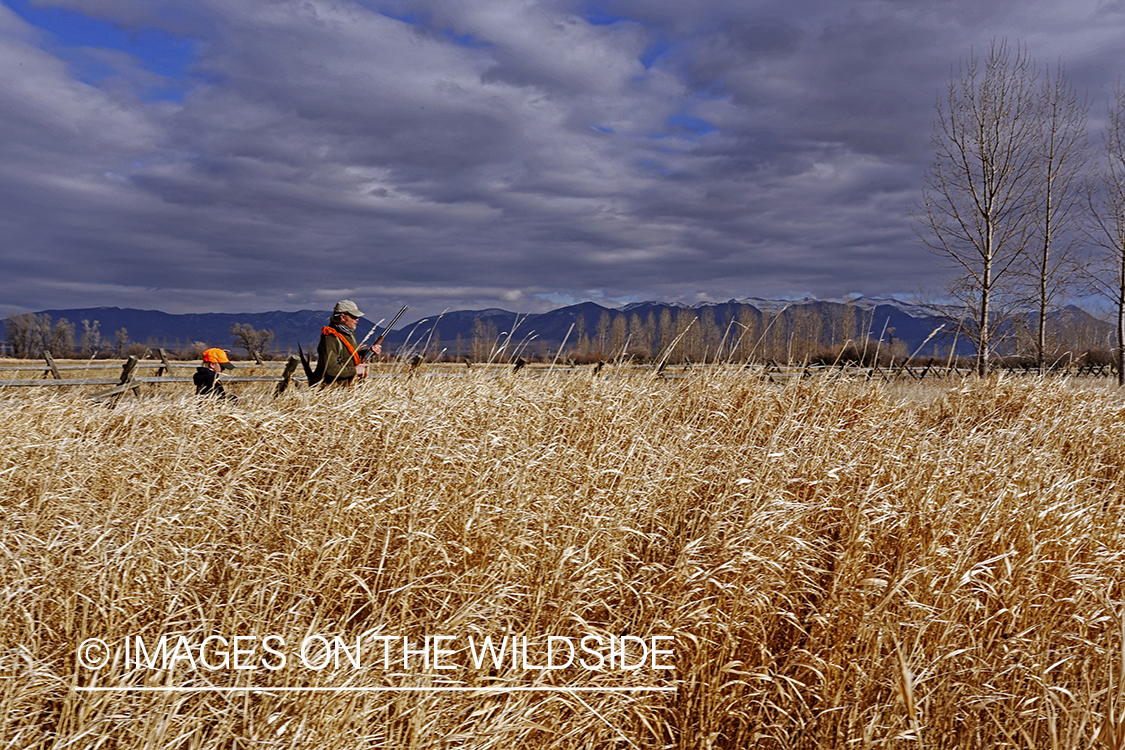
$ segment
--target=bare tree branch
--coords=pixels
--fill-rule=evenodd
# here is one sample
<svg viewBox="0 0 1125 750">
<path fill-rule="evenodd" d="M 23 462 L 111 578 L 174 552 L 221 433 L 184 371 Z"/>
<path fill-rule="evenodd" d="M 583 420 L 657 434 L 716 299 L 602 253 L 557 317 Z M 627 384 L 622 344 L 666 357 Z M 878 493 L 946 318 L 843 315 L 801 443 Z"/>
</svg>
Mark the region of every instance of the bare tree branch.
<svg viewBox="0 0 1125 750">
<path fill-rule="evenodd" d="M 1024 47 L 1011 51 L 1005 42 L 993 42 L 983 63 L 974 53 L 952 73 L 945 98 L 936 103 L 935 127 L 932 139 L 936 157 L 925 178 L 921 204 L 915 216 L 923 245 L 961 271 L 950 287 L 950 293 L 972 313 L 958 323 L 977 348 L 977 373 L 986 374 L 998 325 L 1010 308 L 1009 279 L 1033 235 L 1032 219 L 1037 198 L 1033 189 L 1036 173 L 1040 121 L 1036 104 L 1036 70 Z"/>
</svg>

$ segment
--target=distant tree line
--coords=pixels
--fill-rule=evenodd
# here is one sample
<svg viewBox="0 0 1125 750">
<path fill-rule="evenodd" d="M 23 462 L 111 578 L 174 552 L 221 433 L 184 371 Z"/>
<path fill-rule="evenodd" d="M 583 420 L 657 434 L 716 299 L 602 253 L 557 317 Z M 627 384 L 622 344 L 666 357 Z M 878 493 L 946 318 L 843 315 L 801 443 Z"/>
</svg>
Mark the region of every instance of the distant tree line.
<svg viewBox="0 0 1125 750">
<path fill-rule="evenodd" d="M 102 358 L 152 355 L 159 346 L 130 341 L 127 329 L 123 327 L 115 331 L 111 337 L 102 336 L 99 321 L 81 320 L 81 329 L 64 317 L 54 322 L 48 313 L 10 314 L 4 321 L 4 342 L 7 355 L 21 359 L 40 359 L 47 352 L 58 358 L 82 357 L 87 358 Z M 233 347 L 244 349 L 249 359 L 265 359 L 270 357 L 274 333 L 269 330 L 257 330 L 246 324 L 235 324 L 230 330 Z M 212 347 L 214 343 L 191 341 L 170 347 L 169 354 L 178 359 L 199 359 L 205 349 Z"/>
<path fill-rule="evenodd" d="M 574 323 L 564 341 L 543 339 L 534 331 L 515 325 L 513 331 L 499 331 L 495 320 L 486 317 L 475 320 L 469 334 L 444 341 L 436 330 L 425 332 L 421 340 L 386 355 L 422 356 L 430 360 L 479 362 L 554 361 L 582 364 L 621 361 L 674 364 L 727 362 L 832 363 L 895 364 L 913 356 L 915 362 L 956 360 L 955 352 L 968 350 L 953 329 L 931 337 L 922 348 L 912 352 L 885 320 L 877 321 L 872 312 L 847 301 L 840 303 L 792 304 L 765 312 L 742 302 L 695 308 L 663 308 L 645 312 L 601 310 L 596 316 L 575 313 Z M 1034 315 L 1008 319 L 993 341 L 994 355 L 1009 363 L 1037 363 L 1039 351 L 1051 352 L 1050 363 L 1069 362 L 1109 363 L 1113 355 L 1109 327 L 1085 314 L 1054 311 L 1040 333 Z M 125 327 L 116 330 L 111 338 L 101 335 L 99 321 L 84 320 L 77 326 L 64 319 L 53 322 L 47 313 L 11 315 L 5 321 L 5 342 L 8 355 L 36 360 L 49 350 L 54 357 L 112 358 L 156 356 L 156 344 L 132 342 Z M 272 359 L 274 332 L 236 323 L 230 330 L 233 357 Z M 171 357 L 182 360 L 197 359 L 216 342 L 188 341 L 163 346 Z"/>
<path fill-rule="evenodd" d="M 678 364 L 727 362 L 834 363 L 892 364 L 913 357 L 916 362 L 961 360 L 954 354 L 959 341 L 955 329 L 932 337 L 922 348 L 911 352 L 892 326 L 880 328 L 872 312 L 849 303 L 794 304 L 771 312 L 738 303 L 699 308 L 666 308 L 644 314 L 603 310 L 593 322 L 578 314 L 566 342 L 540 340 L 532 331 L 499 331 L 491 318 L 476 319 L 468 337 L 459 336 L 445 342 L 435 333 L 408 349 L 431 360 L 479 362 L 560 361 L 582 364 L 620 361 Z M 1089 316 L 1056 311 L 1044 326 L 1045 348 L 1056 355 L 1051 364 L 1078 361 L 1108 363 L 1107 327 Z M 1037 363 L 1037 333 L 1034 319 L 1009 319 L 1002 329 L 996 355 L 1007 364 Z"/>
<path fill-rule="evenodd" d="M 5 343 L 12 356 L 19 358 L 41 358 L 47 350 L 60 357 L 69 357 L 76 354 L 96 356 L 106 345 L 100 331 L 98 321 L 83 320 L 81 333 L 77 331 L 75 324 L 62 317 L 53 324 L 50 314 L 28 314 L 9 315 L 5 321 Z M 122 328 L 117 334 L 119 342 L 125 333 Z"/>
</svg>

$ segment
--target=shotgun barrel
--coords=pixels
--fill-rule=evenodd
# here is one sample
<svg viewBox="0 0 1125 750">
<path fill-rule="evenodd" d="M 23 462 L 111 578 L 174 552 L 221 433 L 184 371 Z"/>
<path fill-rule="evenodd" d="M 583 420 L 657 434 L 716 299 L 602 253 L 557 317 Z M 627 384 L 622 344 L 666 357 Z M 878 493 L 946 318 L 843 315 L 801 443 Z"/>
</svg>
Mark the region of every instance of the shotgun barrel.
<svg viewBox="0 0 1125 750">
<path fill-rule="evenodd" d="M 384 329 L 383 333 L 378 336 L 373 345 L 364 356 L 365 361 L 370 358 L 372 349 L 376 346 L 381 345 L 387 335 L 396 323 L 408 309 L 408 306 L 404 305 L 401 309 Z"/>
</svg>

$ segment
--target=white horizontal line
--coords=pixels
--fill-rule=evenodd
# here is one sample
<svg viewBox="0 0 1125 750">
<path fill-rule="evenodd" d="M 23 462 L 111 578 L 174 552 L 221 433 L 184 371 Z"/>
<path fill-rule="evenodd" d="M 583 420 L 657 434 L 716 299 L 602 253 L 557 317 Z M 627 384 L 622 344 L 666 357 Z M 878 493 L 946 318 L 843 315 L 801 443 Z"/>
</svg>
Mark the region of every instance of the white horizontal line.
<svg viewBox="0 0 1125 750">
<path fill-rule="evenodd" d="M 348 693 L 441 692 L 476 692 L 499 693 L 540 692 L 573 693 L 578 692 L 592 693 L 659 692 L 676 692 L 677 687 L 472 687 L 346 687 L 274 687 L 256 686 L 234 687 L 173 687 L 122 686 L 118 687 L 74 687 L 77 692 L 167 692 L 171 693 L 234 692 L 321 692 Z"/>
</svg>

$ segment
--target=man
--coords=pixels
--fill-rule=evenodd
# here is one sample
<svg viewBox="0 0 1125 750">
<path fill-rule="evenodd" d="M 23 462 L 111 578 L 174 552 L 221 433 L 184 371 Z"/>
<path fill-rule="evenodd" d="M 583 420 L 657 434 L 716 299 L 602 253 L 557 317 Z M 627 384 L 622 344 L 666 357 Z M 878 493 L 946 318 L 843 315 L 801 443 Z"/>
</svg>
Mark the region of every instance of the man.
<svg viewBox="0 0 1125 750">
<path fill-rule="evenodd" d="M 362 355 L 356 348 L 355 330 L 359 319 L 364 316 L 353 301 L 344 299 L 338 302 L 335 306 L 328 326 L 322 327 L 322 333 L 318 346 L 318 362 L 313 382 L 318 382 L 324 385 L 349 385 L 357 378 L 363 378 L 366 374 L 366 365 L 363 361 Z M 371 352 L 376 355 L 381 353 L 381 346 L 377 344 L 371 348 Z"/>
<path fill-rule="evenodd" d="M 233 369 L 234 365 L 230 361 L 226 351 L 219 348 L 209 348 L 202 355 L 202 366 L 198 367 L 193 377 L 197 395 L 213 396 L 233 402 L 237 402 L 237 396 L 227 393 L 223 385 L 219 380 L 219 375 L 224 371 Z"/>
</svg>

